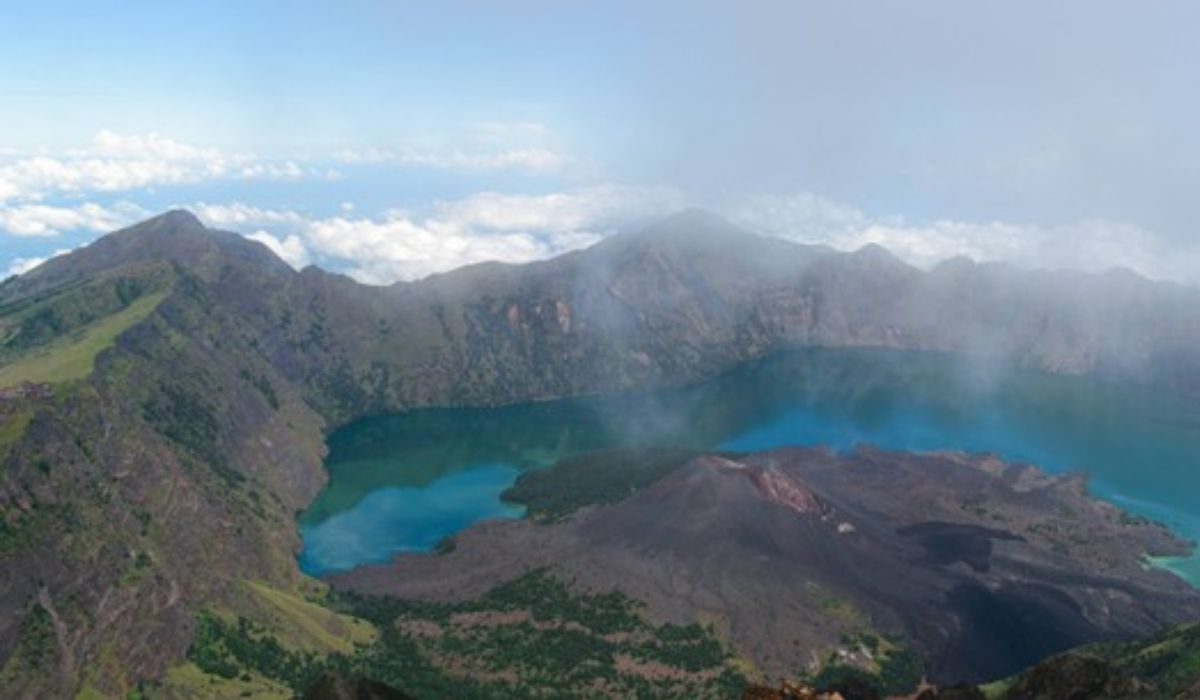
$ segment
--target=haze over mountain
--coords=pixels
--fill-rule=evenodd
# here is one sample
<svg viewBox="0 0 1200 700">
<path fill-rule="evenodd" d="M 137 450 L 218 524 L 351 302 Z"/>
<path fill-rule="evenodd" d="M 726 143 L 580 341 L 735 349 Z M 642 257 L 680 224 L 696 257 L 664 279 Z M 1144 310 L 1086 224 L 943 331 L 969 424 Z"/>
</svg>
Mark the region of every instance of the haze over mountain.
<svg viewBox="0 0 1200 700">
<path fill-rule="evenodd" d="M 0 285 L 0 385 L 34 381 L 0 401 L 4 421 L 0 609 L 0 654 L 4 685 L 19 697 L 73 694 L 83 688 L 118 694 L 180 662 L 191 638 L 195 613 L 213 607 L 261 618 L 265 602 L 239 581 L 254 581 L 279 591 L 304 589 L 294 558 L 298 545 L 294 517 L 323 483 L 322 435 L 332 427 L 366 414 L 429 405 L 487 405 L 691 382 L 779 349 L 796 346 L 908 348 L 962 352 L 982 374 L 1007 362 L 1054 372 L 1088 373 L 1196 394 L 1200 389 L 1200 305 L 1194 290 L 1123 275 L 1029 272 L 957 262 L 923 273 L 875 246 L 848 254 L 753 236 L 703 212 L 687 211 L 641 231 L 548 261 L 523 265 L 481 264 L 411 283 L 372 288 L 312 267 L 296 273 L 264 246 L 232 233 L 208 230 L 187 212 L 173 211 L 112 235 Z"/>
<path fill-rule="evenodd" d="M 171 8 L 139 0 L 100 13 L 70 1 L 26 7 L 0 26 L 0 61 L 23 68 L 0 76 L 0 225 L 0 270 L 17 272 L 168 208 L 187 206 L 211 226 L 232 228 L 270 244 L 297 266 L 310 261 L 375 282 L 409 279 L 492 258 L 516 262 L 547 258 L 691 204 L 713 209 L 758 232 L 853 250 L 873 240 L 919 266 L 962 254 L 1028 266 L 1098 271 L 1121 265 L 1155 278 L 1200 284 L 1199 207 L 1192 192 L 1200 144 L 1191 127 L 1200 117 L 1193 70 L 1200 56 L 1190 31 L 1200 20 L 1193 3 L 1012 2 L 982 10 L 949 0 L 926 0 L 864 11 L 839 2 L 758 0 L 748 7 L 719 2 L 608 3 L 601 7 L 528 0 L 519 6 L 361 2 L 351 11 L 333 4 L 207 2 Z M 129 55 L 138 45 L 150 61 Z"/>
<path fill-rule="evenodd" d="M 485 700 L 1200 700 L 1200 129 L 1200 2 L 1099 0 L 861 3 L 815 0 L 292 2 L 50 0 L 5 7 L 0 32 L 0 236 L 0 700 L 284 700 L 362 697 Z"/>
</svg>

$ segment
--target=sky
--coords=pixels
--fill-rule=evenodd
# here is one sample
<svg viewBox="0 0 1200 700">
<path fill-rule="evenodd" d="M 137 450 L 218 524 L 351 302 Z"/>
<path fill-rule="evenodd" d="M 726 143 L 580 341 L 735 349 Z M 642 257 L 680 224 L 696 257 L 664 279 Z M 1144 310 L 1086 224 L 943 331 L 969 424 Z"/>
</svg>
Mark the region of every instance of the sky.
<svg viewBox="0 0 1200 700">
<path fill-rule="evenodd" d="M 15 2 L 0 0 L 0 276 L 23 273 L 45 259 L 168 208 L 187 207 L 209 224 L 263 241 L 296 268 L 312 263 L 378 284 L 424 276 L 481 260 L 526 261 L 562 253 L 692 205 L 709 209 L 759 233 L 847 249 L 878 242 L 914 264 L 928 266 L 957 255 L 1034 267 L 1094 270 L 1126 267 L 1153 278 L 1200 285 L 1200 41 L 1200 3 L 1088 1 L 976 3 L 945 1 L 639 2 L 306 2 Z"/>
</svg>

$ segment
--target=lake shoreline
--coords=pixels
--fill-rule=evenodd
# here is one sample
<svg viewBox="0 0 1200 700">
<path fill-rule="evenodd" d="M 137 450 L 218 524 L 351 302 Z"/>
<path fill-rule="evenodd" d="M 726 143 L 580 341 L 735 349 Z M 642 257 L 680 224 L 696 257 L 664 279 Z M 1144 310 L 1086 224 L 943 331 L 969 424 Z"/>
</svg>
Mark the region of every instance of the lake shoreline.
<svg viewBox="0 0 1200 700">
<path fill-rule="evenodd" d="M 424 409 L 364 419 L 344 427 L 329 437 L 328 484 L 300 517 L 302 535 L 339 514 L 359 509 L 372 492 L 398 488 L 425 488 L 447 476 L 488 465 L 503 465 L 517 473 L 548 466 L 560 459 L 592 450 L 634 446 L 681 447 L 703 450 L 758 451 L 799 444 L 826 444 L 837 451 L 863 444 L 910 452 L 989 452 L 1057 474 L 1084 469 L 1097 495 L 1136 515 L 1167 522 L 1178 535 L 1200 540 L 1200 497 L 1200 428 L 1200 409 L 1159 393 L 1086 378 L 1023 371 L 988 377 L 985 383 L 944 354 L 878 351 L 809 350 L 782 354 L 749 364 L 695 386 L 617 397 L 586 397 L 492 408 Z M 361 561 L 379 562 L 390 552 L 433 548 L 427 533 L 410 541 L 380 541 L 377 551 L 365 552 Z M 1169 566 L 1199 587 L 1200 554 L 1173 559 Z M 358 529 L 371 530 L 395 515 L 376 508 L 379 520 L 359 519 Z M 478 517 L 491 517 L 494 502 L 484 499 Z M 494 483 L 494 498 L 512 483 Z M 430 527 L 445 535 L 454 534 L 434 522 Z"/>
</svg>

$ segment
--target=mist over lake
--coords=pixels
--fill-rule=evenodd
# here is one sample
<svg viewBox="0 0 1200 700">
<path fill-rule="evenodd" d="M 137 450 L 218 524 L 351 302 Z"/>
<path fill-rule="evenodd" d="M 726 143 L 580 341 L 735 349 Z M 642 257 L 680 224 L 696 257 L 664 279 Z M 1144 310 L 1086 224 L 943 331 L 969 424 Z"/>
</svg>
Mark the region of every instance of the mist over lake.
<svg viewBox="0 0 1200 700">
<path fill-rule="evenodd" d="M 1085 471 L 1092 492 L 1136 514 L 1161 521 L 1186 538 L 1200 538 L 1200 480 L 1200 410 L 1184 400 L 1155 390 L 1085 378 L 998 367 L 943 354 L 876 350 L 806 350 L 779 354 L 690 387 L 622 397 L 596 397 L 489 408 L 433 408 L 361 419 L 335 432 L 329 439 L 329 484 L 299 519 L 305 545 L 299 559 L 302 570 L 315 575 L 388 560 L 398 552 L 427 550 L 472 523 L 489 518 L 520 516 L 520 509 L 503 503 L 499 496 L 524 470 L 546 468 L 563 457 L 609 447 L 670 446 L 752 452 L 790 445 L 824 444 L 843 451 L 863 442 L 892 450 L 993 452 L 1008 460 L 1026 461 L 1053 473 Z M 1194 583 L 1200 583 L 1200 570 L 1194 557 L 1164 562 Z M 451 491 L 467 495 L 448 506 L 445 494 Z"/>
</svg>

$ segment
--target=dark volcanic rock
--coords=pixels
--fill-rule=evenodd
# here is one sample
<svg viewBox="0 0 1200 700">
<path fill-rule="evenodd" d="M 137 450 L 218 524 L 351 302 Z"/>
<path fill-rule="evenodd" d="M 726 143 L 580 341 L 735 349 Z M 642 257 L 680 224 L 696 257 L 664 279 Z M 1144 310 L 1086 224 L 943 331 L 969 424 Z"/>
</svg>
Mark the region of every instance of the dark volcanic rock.
<svg viewBox="0 0 1200 700">
<path fill-rule="evenodd" d="M 1090 499 L 1073 476 L 1047 477 L 1021 467 L 1023 479 L 1005 478 L 1015 467 L 986 456 L 892 453 L 863 448 L 845 457 L 820 449 L 788 449 L 738 458 L 702 457 L 614 505 L 584 510 L 562 524 L 488 523 L 459 534 L 455 552 L 441 556 L 402 556 L 389 566 L 367 567 L 329 577 L 334 585 L 407 597 L 471 597 L 531 566 L 551 566 L 582 587 L 600 590 L 617 588 L 647 603 L 649 613 L 673 621 L 711 621 L 736 649 L 769 677 L 793 677 L 863 630 L 902 636 L 927 659 L 930 678 L 938 682 L 983 681 L 1010 675 L 1049 654 L 1097 640 L 1134 638 L 1200 616 L 1200 593 L 1169 573 L 1142 567 L 1142 554 L 1187 549 L 1159 526 L 1129 523 L 1114 506 Z"/>
<path fill-rule="evenodd" d="M 1007 540 L 1022 540 L 1020 536 L 1006 531 L 972 525 L 943 522 L 927 522 L 903 527 L 897 530 L 898 534 L 916 538 L 935 564 L 945 566 L 958 562 L 963 562 L 977 571 L 986 571 L 989 565 L 994 539 Z"/>
<path fill-rule="evenodd" d="M 319 678 L 302 696 L 302 700 L 412 700 L 410 696 L 382 683 L 362 678 L 355 678 L 326 673 Z"/>
</svg>

